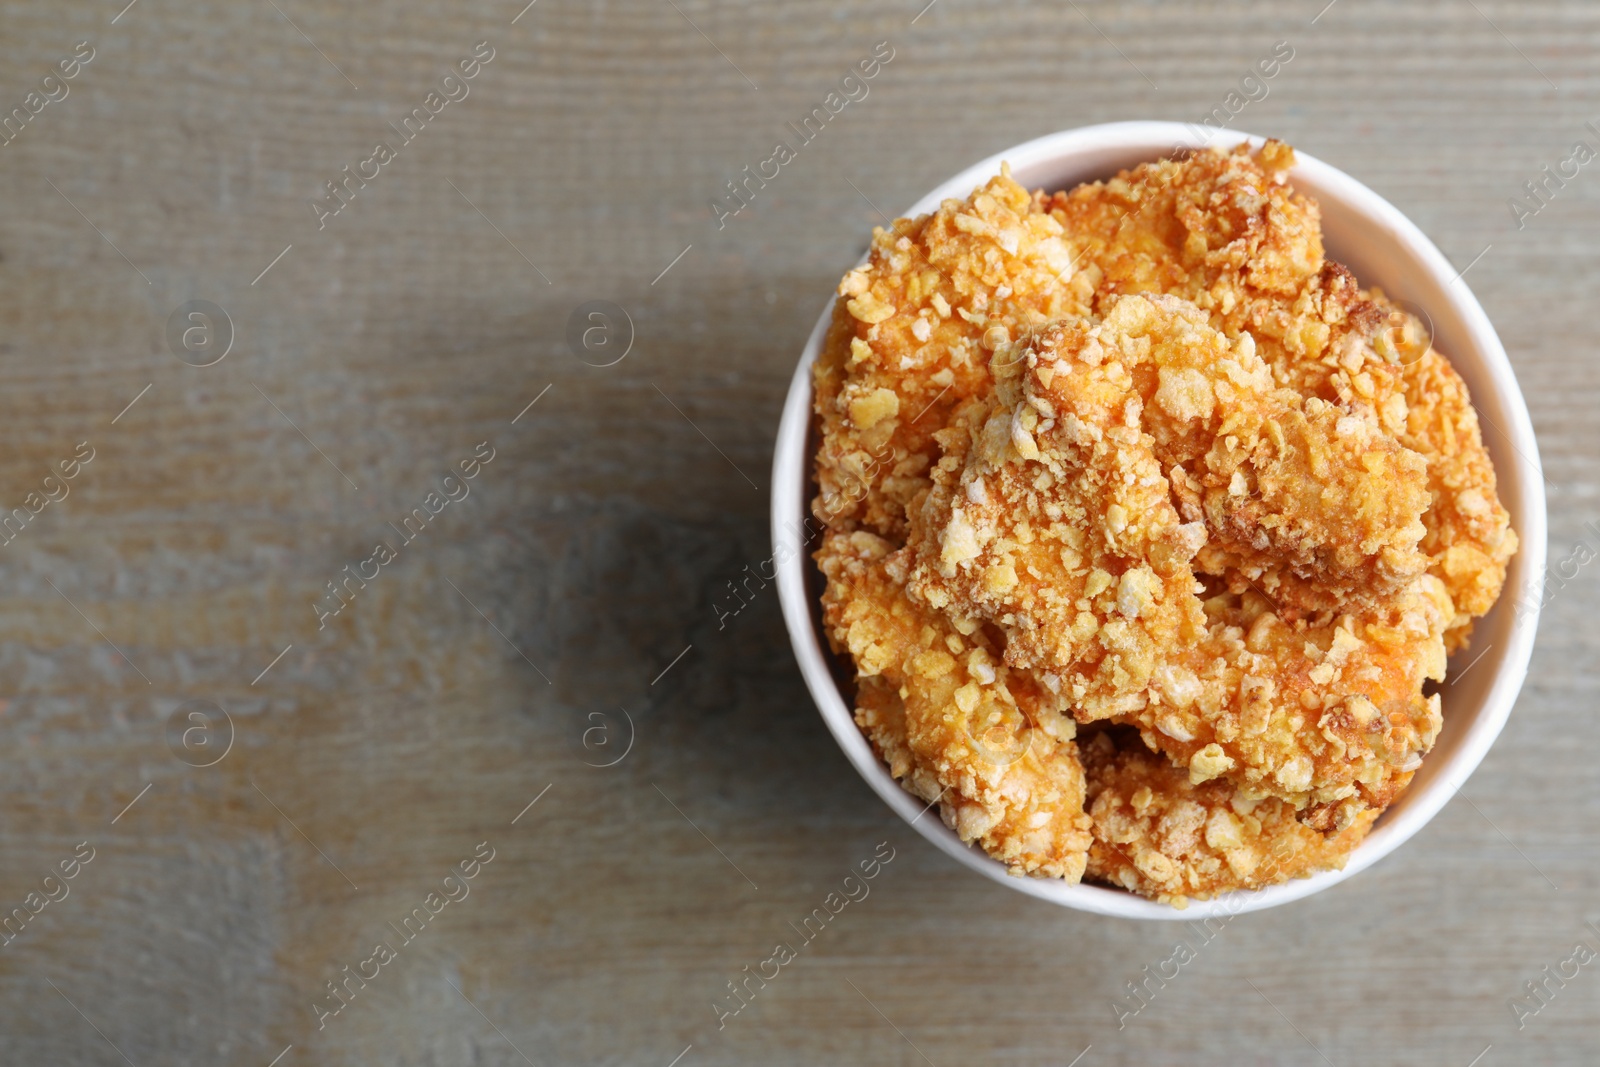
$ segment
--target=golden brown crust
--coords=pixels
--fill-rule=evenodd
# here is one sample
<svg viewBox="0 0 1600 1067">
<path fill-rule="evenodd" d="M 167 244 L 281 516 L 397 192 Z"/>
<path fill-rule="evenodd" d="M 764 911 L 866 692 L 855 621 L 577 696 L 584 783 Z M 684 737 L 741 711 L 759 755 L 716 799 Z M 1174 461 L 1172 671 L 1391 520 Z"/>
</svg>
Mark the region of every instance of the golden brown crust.
<svg viewBox="0 0 1600 1067">
<path fill-rule="evenodd" d="M 1198 523 L 1183 529 L 1147 439 L 1121 419 L 1128 386 L 1118 374 L 1076 381 L 1061 362 L 1041 360 L 1096 332 L 1075 323 L 1046 326 L 1039 336 L 999 350 L 996 397 L 989 406 L 972 405 L 941 438 L 948 452 L 935 469 L 933 489 L 911 509 L 912 593 L 939 611 L 1002 625 L 1007 630 L 1006 661 L 1014 666 L 1048 668 L 1080 698 L 1090 689 L 1108 700 L 1145 687 L 1154 655 L 1200 623 L 1187 561 L 1204 538 Z"/>
<path fill-rule="evenodd" d="M 1228 314 L 1244 296 L 1282 299 L 1299 292 L 1324 263 L 1317 204 L 1288 187 L 1285 173 L 1293 161 L 1292 149 L 1269 141 L 1270 147 L 1255 157 L 1244 151 L 1210 150 L 1141 166 L 1109 180 L 1038 198 L 1040 206 L 1064 226 L 1082 275 L 1092 288 L 1094 305 L 1124 293 L 1162 293 L 1181 297 L 1211 312 Z"/>
<path fill-rule="evenodd" d="M 1473 618 L 1483 615 L 1497 598 L 1518 540 L 1496 492 L 1495 476 L 1467 390 L 1416 318 L 1377 290 L 1363 291 L 1346 267 L 1324 259 L 1317 206 L 1286 184 L 1293 151 L 1271 140 L 1259 152 L 1211 150 L 1135 168 L 1112 180 L 1037 199 L 1064 226 L 1082 278 L 1095 278 L 1092 302 L 1096 310 L 1120 293 L 1154 291 L 1182 297 L 1206 311 L 1215 327 L 1233 341 L 1248 334 L 1279 384 L 1306 398 L 1316 397 L 1377 425 L 1425 461 L 1428 502 L 1420 546 L 1457 608 L 1445 640 L 1451 651 L 1465 643 Z M 1298 586 L 1292 576 L 1251 572 L 1246 576 L 1275 597 L 1293 597 Z M 1233 561 L 1213 553 L 1200 563 L 1205 573 L 1222 573 Z"/>
<path fill-rule="evenodd" d="M 1473 619 L 1488 613 L 1502 590 L 1509 561 L 1518 548 L 1518 537 L 1497 494 L 1496 473 L 1483 444 L 1476 411 L 1459 376 L 1443 357 L 1431 349 L 1403 370 L 1407 415 L 1400 440 L 1429 458 L 1428 485 L 1432 503 L 1424 518 L 1427 529 L 1420 546 L 1432 559 L 1432 571 L 1444 582 L 1457 610 L 1445 639 L 1451 652 L 1466 643 Z"/>
<path fill-rule="evenodd" d="M 869 532 L 827 534 L 816 556 L 828 580 L 823 611 L 831 642 L 854 658 L 860 677 L 871 684 L 866 702 L 858 700 L 858 714 L 876 730 L 875 743 L 891 756 L 891 771 L 897 769 L 913 791 L 931 803 L 938 800 L 944 820 L 966 841 L 974 841 L 1017 873 L 1080 880 L 1090 842 L 1084 810 L 1084 783 L 1070 720 L 1037 721 L 1019 706 L 1010 669 L 1001 664 L 982 633 L 962 634 L 939 615 L 927 611 L 905 596 L 901 565 L 886 541 Z M 894 730 L 895 709 L 885 701 L 884 687 L 897 687 L 905 748 Z"/>
<path fill-rule="evenodd" d="M 1379 811 L 1369 808 L 1343 830 L 1325 835 L 1299 822 L 1293 807 L 1275 798 L 1263 798 L 1222 778 L 1194 785 L 1183 771 L 1143 748 L 1136 736 L 1101 729 L 1082 740 L 1095 842 L 1090 851 L 1087 877 L 1182 907 L 1188 898 L 1205 899 L 1224 892 L 1257 888 L 1343 866 L 1351 850 L 1366 836 Z"/>
<path fill-rule="evenodd" d="M 843 278 L 832 324 L 814 372 L 815 408 L 823 435 L 816 466 L 820 492 L 813 509 L 820 520 L 842 529 L 860 525 L 886 536 L 903 538 L 906 505 L 927 485 L 927 469 L 940 455 L 932 437 L 964 401 L 990 390 L 989 352 L 1007 330 L 1081 309 L 1064 291 L 1058 279 L 1072 267 L 1058 222 L 1035 209 L 1028 193 L 1003 173 L 963 201 L 948 200 L 932 214 L 875 231 L 868 264 Z"/>
<path fill-rule="evenodd" d="M 889 768 L 893 777 L 898 780 L 907 780 L 914 770 L 914 761 L 906 739 L 905 707 L 899 693 L 899 687 L 880 674 L 857 678 L 854 716 L 857 723 L 872 745 L 876 754 Z M 921 790 L 913 786 L 907 786 L 920 795 Z"/>
<path fill-rule="evenodd" d="M 1422 461 L 1370 424 L 1312 398 L 1301 411 L 1244 343 L 1230 345 L 1193 306 L 1175 298 L 1135 295 L 1109 301 L 1103 322 L 1058 322 L 996 356 L 996 399 L 939 436 L 950 452 L 935 468 L 934 488 L 912 509 L 910 592 L 936 612 L 998 625 L 1006 632 L 1005 663 L 1035 670 L 1081 722 L 1111 720 L 1138 724 L 1150 744 L 1203 779 L 1224 774 L 1342 827 L 1364 807 L 1387 805 L 1415 756 L 1429 748 L 1437 731 L 1437 706 L 1420 698 L 1422 680 L 1443 675 L 1442 633 L 1453 612 L 1416 547 L 1425 500 Z M 1203 609 L 1190 560 L 1209 535 L 1222 549 L 1294 575 L 1342 612 L 1267 612 L 1265 606 Z M 1193 497 L 1187 524 L 1172 505 L 1181 484 Z"/>
<path fill-rule="evenodd" d="M 814 377 L 820 441 L 814 511 L 830 528 L 816 557 L 828 580 L 823 609 L 831 643 L 857 668 L 856 720 L 894 776 L 1016 873 L 1101 880 L 1171 902 L 1335 868 L 1406 785 L 1441 727 L 1439 698 L 1422 691 L 1497 598 L 1515 542 L 1466 388 L 1406 311 L 1324 258 L 1317 205 L 1287 185 L 1293 150 L 1271 141 L 1258 150 L 1210 151 L 1148 165 L 1067 193 L 1028 195 L 1005 174 L 931 214 L 876 232 L 868 265 L 847 275 Z M 1074 722 L 1098 724 L 1086 782 Z"/>
<path fill-rule="evenodd" d="M 1423 696 L 1424 681 L 1444 677 L 1445 657 L 1442 634 L 1451 614 L 1449 599 L 1438 579 L 1424 573 L 1404 592 L 1360 613 L 1285 622 L 1255 591 L 1221 593 L 1207 601 L 1208 628 L 1205 637 L 1174 656 L 1150 706 L 1126 718 L 1139 726 L 1145 743 L 1188 769 L 1195 782 L 1219 776 L 1293 803 L 1306 821 L 1321 829 L 1344 828 L 1364 809 L 1385 807 L 1398 796 L 1443 726 L 1438 695 Z"/>
</svg>

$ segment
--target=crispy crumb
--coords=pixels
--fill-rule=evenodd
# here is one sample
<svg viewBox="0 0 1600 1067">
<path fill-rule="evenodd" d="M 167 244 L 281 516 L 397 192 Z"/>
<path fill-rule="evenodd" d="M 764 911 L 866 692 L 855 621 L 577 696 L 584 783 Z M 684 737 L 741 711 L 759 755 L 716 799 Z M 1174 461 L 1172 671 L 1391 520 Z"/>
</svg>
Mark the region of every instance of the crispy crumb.
<svg viewBox="0 0 1600 1067">
<path fill-rule="evenodd" d="M 1341 829 L 1326 835 L 1300 823 L 1292 806 L 1275 798 L 1260 798 L 1221 777 L 1198 783 L 1189 775 L 1142 747 L 1138 737 L 1125 731 L 1100 729 L 1081 743 L 1095 837 L 1088 864 L 1089 877 L 1180 906 L 1188 898 L 1206 899 L 1222 892 L 1256 888 L 1342 866 L 1351 851 L 1365 836 L 1379 812 L 1367 808 Z"/>
<path fill-rule="evenodd" d="M 1032 682 L 996 662 L 981 633 L 964 637 L 942 617 L 912 602 L 896 575 L 902 565 L 889 543 L 869 532 L 827 534 L 818 555 L 828 581 L 823 608 L 831 642 L 852 656 L 859 672 L 857 718 L 893 772 L 927 802 L 938 801 L 944 818 L 965 840 L 976 841 L 1016 872 L 1077 880 L 1082 876 L 1090 840 L 1084 806 L 1084 781 L 1072 730 L 1049 732 L 1022 709 L 1034 699 Z"/>
<path fill-rule="evenodd" d="M 819 552 L 829 641 L 855 665 L 857 721 L 897 780 L 940 810 L 946 823 L 1020 874 L 1101 881 L 1173 903 L 1336 868 L 1405 787 L 1443 727 L 1440 696 L 1423 692 L 1498 597 L 1516 542 L 1464 383 L 1431 346 L 1396 347 L 1393 330 L 1419 334 L 1408 314 L 1323 255 L 1318 206 L 1291 186 L 1292 149 L 1271 141 L 1258 150 L 1207 151 L 1143 166 L 1067 192 L 1026 194 L 1005 171 L 965 199 L 876 233 L 867 265 L 846 275 L 815 378 L 819 439 L 815 513 L 829 528 Z"/>
</svg>

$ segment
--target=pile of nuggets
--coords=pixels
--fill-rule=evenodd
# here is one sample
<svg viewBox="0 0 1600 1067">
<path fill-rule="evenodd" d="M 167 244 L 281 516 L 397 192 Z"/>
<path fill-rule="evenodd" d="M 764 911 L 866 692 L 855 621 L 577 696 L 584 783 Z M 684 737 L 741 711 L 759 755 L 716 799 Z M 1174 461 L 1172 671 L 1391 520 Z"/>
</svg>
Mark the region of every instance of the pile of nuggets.
<svg viewBox="0 0 1600 1067">
<path fill-rule="evenodd" d="M 1499 593 L 1516 543 L 1465 385 L 1408 312 L 1324 257 L 1317 204 L 1288 185 L 1293 149 L 1275 141 L 1154 162 L 1069 192 L 1029 194 L 1004 171 L 966 199 L 876 232 L 867 265 L 846 275 L 814 381 L 818 436 L 814 513 L 826 526 L 816 558 L 824 576 L 823 615 L 830 642 L 855 665 L 855 719 L 896 778 L 1014 874 L 1101 882 L 1173 904 L 1337 868 L 1409 781 L 1443 725 L 1435 683 Z"/>
</svg>

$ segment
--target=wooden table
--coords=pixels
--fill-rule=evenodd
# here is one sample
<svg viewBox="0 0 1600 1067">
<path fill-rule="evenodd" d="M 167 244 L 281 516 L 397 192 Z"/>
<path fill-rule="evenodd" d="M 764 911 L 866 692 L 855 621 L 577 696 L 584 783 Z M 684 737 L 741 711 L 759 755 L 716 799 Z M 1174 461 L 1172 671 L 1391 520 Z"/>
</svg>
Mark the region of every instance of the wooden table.
<svg viewBox="0 0 1600 1067">
<path fill-rule="evenodd" d="M 6 753 L 0 904 L 31 915 L 0 951 L 0 1060 L 7 1064 L 968 1064 L 1581 1064 L 1600 1057 L 1600 964 L 1582 967 L 1522 1029 L 1509 1003 L 1596 933 L 1595 645 L 1593 568 L 1581 571 L 1548 606 L 1529 682 L 1509 727 L 1458 801 L 1391 859 L 1315 900 L 1231 921 L 1119 1031 L 1127 983 L 1170 957 L 1181 928 L 1103 920 L 1038 903 L 973 876 L 936 852 L 869 793 L 824 731 L 793 666 L 771 589 L 720 623 L 714 607 L 727 582 L 767 555 L 768 464 L 779 408 L 805 332 L 873 225 L 970 161 L 1045 131 L 1126 117 L 1200 119 L 1282 40 L 1295 54 L 1234 125 L 1277 135 L 1359 176 L 1409 214 L 1463 268 L 1510 350 L 1542 438 L 1556 561 L 1599 519 L 1593 313 L 1600 178 L 1589 165 L 1519 226 L 1507 200 L 1594 133 L 1600 9 L 1575 2 L 1156 4 L 839 3 L 577 2 L 349 5 L 32 0 L 5 5 L 0 106 L 23 108 L 0 152 L 7 209 L 0 224 L 0 508 L 26 510 L 0 551 L 0 725 Z M 881 42 L 893 58 L 735 217 L 710 206 Z M 715 1005 L 879 846 L 891 859 L 854 903 L 720 1029 Z M 89 448 L 69 482 L 50 471 Z"/>
</svg>

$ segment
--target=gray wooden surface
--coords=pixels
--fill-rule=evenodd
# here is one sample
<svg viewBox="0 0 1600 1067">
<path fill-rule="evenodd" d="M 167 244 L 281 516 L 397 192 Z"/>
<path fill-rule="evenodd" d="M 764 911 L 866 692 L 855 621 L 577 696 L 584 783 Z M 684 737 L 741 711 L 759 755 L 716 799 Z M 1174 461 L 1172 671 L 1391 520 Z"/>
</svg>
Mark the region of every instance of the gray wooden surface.
<svg viewBox="0 0 1600 1067">
<path fill-rule="evenodd" d="M 1357 175 L 1410 214 L 1460 267 L 1503 334 L 1541 434 L 1557 561 L 1599 516 L 1593 282 L 1600 264 L 1600 163 L 1585 169 L 1519 230 L 1506 201 L 1598 122 L 1595 5 L 1498 0 L 1008 4 L 962 0 L 744 5 L 720 0 L 569 0 L 376 3 L 15 0 L 0 6 L 0 104 L 9 114 L 83 40 L 94 57 L 0 149 L 0 507 L 59 493 L 0 552 L 0 908 L 41 909 L 0 951 L 0 1063 L 67 1064 L 679 1064 L 1569 1064 L 1600 1059 L 1600 962 L 1580 969 L 1521 1030 L 1509 1002 L 1596 934 L 1596 842 L 1594 569 L 1585 569 L 1549 604 L 1528 685 L 1507 731 L 1459 798 L 1399 854 L 1317 899 L 1228 923 L 1119 1030 L 1116 1003 L 1192 929 L 1104 920 L 1039 904 L 968 874 L 916 837 L 855 776 L 823 729 L 795 671 L 770 588 L 719 628 L 716 599 L 766 549 L 767 468 L 781 400 L 807 329 L 873 224 L 976 158 L 1054 129 L 1123 118 L 1199 118 L 1282 40 L 1296 53 L 1235 125 L 1283 138 Z M 894 59 L 725 229 L 708 205 L 883 40 Z M 884 841 L 894 858 L 795 960 L 720 1029 L 714 1006 Z M 574 308 L 599 299 L 625 308 L 636 338 L 620 364 L 586 366 L 565 340 Z M 190 299 L 223 307 L 235 338 L 220 364 L 186 366 L 167 339 L 168 316 Z M 409 545 L 391 530 L 483 441 L 495 456 Z M 483 40 L 495 57 L 406 144 L 391 129 Z M 384 139 L 399 147 L 323 229 L 308 204 Z M 383 540 L 398 552 L 323 630 L 312 605 Z M 485 841 L 494 856 L 432 916 L 427 897 Z M 325 983 L 379 967 L 337 1016 Z M 95 454 L 67 485 L 44 480 L 83 441 Z M 394 930 L 416 906 L 431 920 L 408 943 Z M 83 841 L 94 859 L 46 883 Z M 187 718 L 201 700 L 231 721 Z"/>
</svg>

